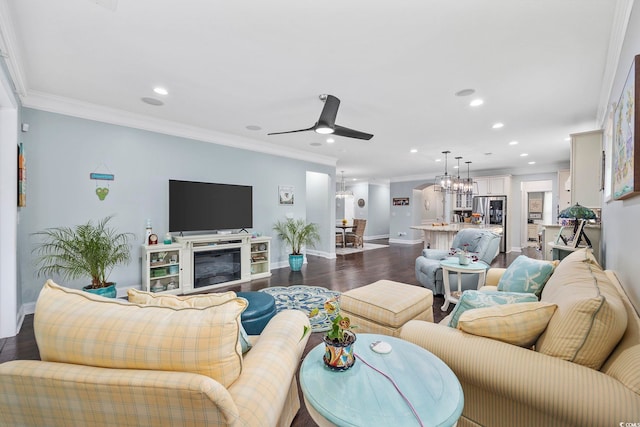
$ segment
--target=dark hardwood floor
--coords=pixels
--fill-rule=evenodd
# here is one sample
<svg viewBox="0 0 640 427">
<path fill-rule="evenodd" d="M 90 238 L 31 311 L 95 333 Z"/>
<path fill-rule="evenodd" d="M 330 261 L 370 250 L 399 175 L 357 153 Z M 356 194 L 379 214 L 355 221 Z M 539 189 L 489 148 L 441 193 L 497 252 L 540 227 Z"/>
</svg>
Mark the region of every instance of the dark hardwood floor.
<svg viewBox="0 0 640 427">
<path fill-rule="evenodd" d="M 312 256 L 308 256 L 308 264 L 304 265 L 301 272 L 291 272 L 288 267 L 274 270 L 271 277 L 216 290 L 253 291 L 272 286 L 284 286 L 298 284 L 324 287 L 342 292 L 368 284 L 381 279 L 386 279 L 420 286 L 415 277 L 414 268 L 415 258 L 422 252 L 422 245 L 391 244 L 388 248 L 375 249 L 364 252 L 340 256 L 333 260 Z M 0 340 L 0 362 L 18 359 L 39 360 L 39 354 L 33 331 L 33 315 L 27 315 L 18 336 Z M 315 426 L 303 404 L 292 425 L 296 427 Z M 520 253 L 499 254 L 492 264 L 492 267 L 507 267 Z M 442 296 L 434 296 L 434 316 L 436 323 L 447 315 L 438 308 L 444 303 Z M 311 334 L 304 354 L 321 342 L 322 333 Z M 532 258 L 541 258 L 541 253 L 533 248 L 525 248 L 522 253 Z M 371 243 L 388 244 L 388 240 L 376 240 Z"/>
</svg>

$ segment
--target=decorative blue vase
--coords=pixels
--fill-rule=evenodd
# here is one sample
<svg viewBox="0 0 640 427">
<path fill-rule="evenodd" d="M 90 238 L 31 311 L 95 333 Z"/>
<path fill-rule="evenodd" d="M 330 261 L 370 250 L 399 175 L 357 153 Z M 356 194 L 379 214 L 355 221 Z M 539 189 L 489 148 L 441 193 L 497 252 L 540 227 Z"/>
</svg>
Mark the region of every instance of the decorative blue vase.
<svg viewBox="0 0 640 427">
<path fill-rule="evenodd" d="M 95 288 L 83 287 L 82 290 L 87 292 L 96 294 L 104 297 L 111 298 L 116 298 L 117 294 L 116 283 L 114 282 L 109 285 L 110 286 L 99 288 Z"/>
<path fill-rule="evenodd" d="M 303 261 L 304 257 L 302 254 L 298 255 L 290 254 L 289 257 L 289 264 L 292 271 L 300 271 L 303 264 Z"/>
</svg>

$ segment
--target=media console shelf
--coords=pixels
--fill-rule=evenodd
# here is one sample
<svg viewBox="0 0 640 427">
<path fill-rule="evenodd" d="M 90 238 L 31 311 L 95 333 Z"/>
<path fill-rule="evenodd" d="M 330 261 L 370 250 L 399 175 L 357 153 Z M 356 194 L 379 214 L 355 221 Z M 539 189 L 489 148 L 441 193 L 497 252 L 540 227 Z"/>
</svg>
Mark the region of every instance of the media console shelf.
<svg viewBox="0 0 640 427">
<path fill-rule="evenodd" d="M 253 238 L 249 233 L 238 233 L 236 234 L 214 234 L 183 236 L 174 236 L 175 243 L 182 247 L 183 254 L 181 291 L 185 294 L 209 290 L 231 285 L 247 282 L 251 280 L 270 276 L 270 237 Z"/>
<path fill-rule="evenodd" d="M 252 279 L 262 278 L 271 276 L 270 267 L 270 249 L 271 237 L 259 237 L 251 240 L 251 273 Z"/>
<path fill-rule="evenodd" d="M 145 254 L 142 260 L 143 266 L 143 279 L 142 290 L 150 292 L 161 292 L 169 294 L 179 294 L 183 293 L 183 264 L 184 266 L 182 244 L 169 244 L 143 245 L 143 250 Z"/>
</svg>

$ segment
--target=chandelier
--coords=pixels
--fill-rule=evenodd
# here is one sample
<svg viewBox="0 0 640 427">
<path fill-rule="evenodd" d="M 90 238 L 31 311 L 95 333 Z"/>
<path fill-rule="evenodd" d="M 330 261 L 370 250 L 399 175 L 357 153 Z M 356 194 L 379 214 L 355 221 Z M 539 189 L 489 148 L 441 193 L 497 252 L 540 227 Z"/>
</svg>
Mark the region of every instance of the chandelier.
<svg viewBox="0 0 640 427">
<path fill-rule="evenodd" d="M 342 177 L 341 183 L 340 184 L 340 188 L 336 193 L 336 198 L 342 198 L 353 197 L 353 193 L 351 190 L 347 190 L 345 184 L 344 175 L 344 171 L 341 171 Z"/>
<path fill-rule="evenodd" d="M 473 194 L 474 188 L 474 183 L 470 176 L 469 167 L 470 161 L 465 162 L 467 165 L 467 178 L 460 178 L 460 163 L 461 156 L 454 157 L 457 161 L 457 167 L 458 171 L 457 176 L 452 176 L 448 174 L 447 167 L 447 156 L 451 151 L 444 151 L 441 153 L 445 154 L 445 171 L 443 175 L 436 176 L 435 180 L 436 188 L 435 186 L 436 191 L 440 191 L 453 194 L 465 194 L 469 195 Z"/>
<path fill-rule="evenodd" d="M 447 166 L 447 156 L 451 151 L 444 151 L 441 153 L 445 155 L 445 170 L 443 175 L 436 176 L 435 181 L 436 191 L 451 192 L 453 182 L 452 177 L 448 175 Z"/>
</svg>

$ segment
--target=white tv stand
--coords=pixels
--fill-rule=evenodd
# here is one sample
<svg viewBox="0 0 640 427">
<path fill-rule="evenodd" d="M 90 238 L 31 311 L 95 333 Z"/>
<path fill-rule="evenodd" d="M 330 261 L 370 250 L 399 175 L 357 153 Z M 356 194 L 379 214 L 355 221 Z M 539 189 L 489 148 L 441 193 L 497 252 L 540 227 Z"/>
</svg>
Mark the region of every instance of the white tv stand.
<svg viewBox="0 0 640 427">
<path fill-rule="evenodd" d="M 255 279 L 271 276 L 270 267 L 270 243 L 271 237 L 260 237 L 254 238 L 248 233 L 235 233 L 225 234 L 215 234 L 184 236 L 174 236 L 173 240 L 183 247 L 182 281 L 182 290 L 184 294 L 209 290 L 245 282 Z M 201 252 L 218 251 L 216 250 L 240 249 L 240 278 L 206 286 L 195 287 L 194 282 L 194 254 Z"/>
</svg>

